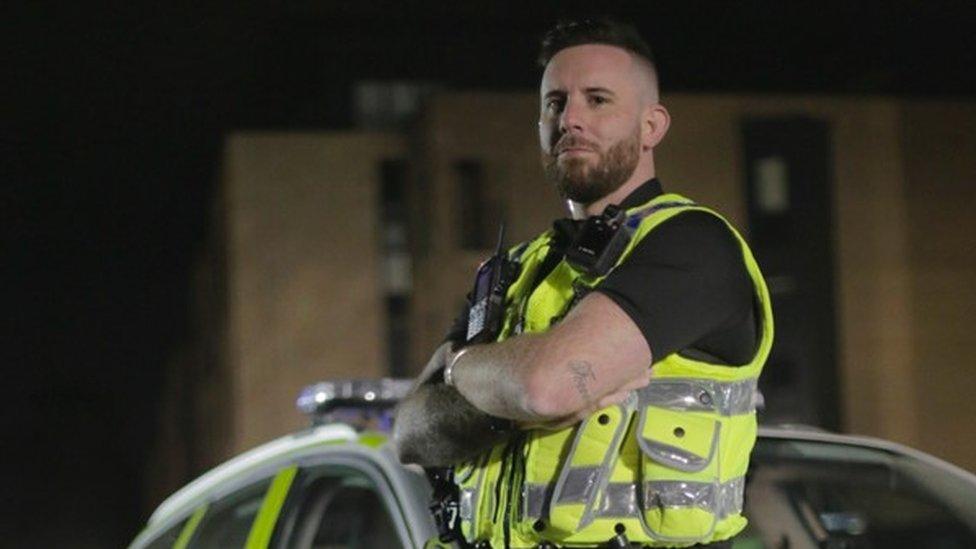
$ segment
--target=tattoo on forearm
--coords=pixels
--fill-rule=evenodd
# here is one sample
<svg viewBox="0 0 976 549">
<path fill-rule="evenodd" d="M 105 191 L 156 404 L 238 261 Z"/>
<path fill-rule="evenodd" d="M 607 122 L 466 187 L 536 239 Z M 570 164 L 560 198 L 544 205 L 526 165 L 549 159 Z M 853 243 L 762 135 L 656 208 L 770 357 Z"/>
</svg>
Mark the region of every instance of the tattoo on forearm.
<svg viewBox="0 0 976 549">
<path fill-rule="evenodd" d="M 595 374 L 593 370 L 592 364 L 586 361 L 579 360 L 569 361 L 568 366 L 572 373 L 573 382 L 576 389 L 583 399 L 588 405 L 592 405 L 592 398 L 587 383 L 596 380 Z"/>
</svg>

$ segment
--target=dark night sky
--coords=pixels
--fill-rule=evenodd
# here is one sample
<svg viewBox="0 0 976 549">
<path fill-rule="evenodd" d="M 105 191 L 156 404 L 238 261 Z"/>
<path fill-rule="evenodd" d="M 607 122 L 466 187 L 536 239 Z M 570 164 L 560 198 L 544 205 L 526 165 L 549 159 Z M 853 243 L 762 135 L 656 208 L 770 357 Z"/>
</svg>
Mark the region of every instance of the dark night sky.
<svg viewBox="0 0 976 549">
<path fill-rule="evenodd" d="M 350 84 L 367 79 L 428 80 L 454 88 L 532 91 L 539 75 L 533 61 L 538 33 L 559 15 L 553 2 L 486 2 L 434 8 L 420 2 L 236 2 L 232 9 L 172 8 L 169 3 L 133 3 L 113 8 L 37 2 L 4 11 L 0 143 L 3 280 L 0 291 L 7 312 L 0 361 L 5 365 L 4 432 L 4 503 L 20 512 L 0 511 L 3 531 L 38 532 L 118 546 L 133 535 L 149 510 L 142 508 L 142 470 L 154 424 L 162 367 L 188 332 L 188 278 L 191 261 L 205 234 L 222 136 L 235 129 L 312 129 L 350 126 Z M 656 50 L 665 92 L 837 93 L 974 99 L 976 92 L 974 45 L 963 2 L 659 2 L 611 3 L 611 11 L 635 22 Z"/>
</svg>

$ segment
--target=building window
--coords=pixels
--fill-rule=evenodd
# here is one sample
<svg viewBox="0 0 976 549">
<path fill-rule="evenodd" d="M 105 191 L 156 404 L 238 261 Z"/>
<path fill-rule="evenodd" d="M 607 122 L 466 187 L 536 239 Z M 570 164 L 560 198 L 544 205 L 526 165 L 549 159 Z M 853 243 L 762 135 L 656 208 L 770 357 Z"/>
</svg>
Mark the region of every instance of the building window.
<svg viewBox="0 0 976 549">
<path fill-rule="evenodd" d="M 499 223 L 503 222 L 499 198 L 487 179 L 483 162 L 475 159 L 462 159 L 454 163 L 453 168 L 456 184 L 456 196 L 459 244 L 463 250 L 479 251 L 494 248 L 497 242 Z"/>
<path fill-rule="evenodd" d="M 381 199 L 382 250 L 384 277 L 384 297 L 386 313 L 386 328 L 388 371 L 392 377 L 406 377 L 408 372 L 410 345 L 410 318 L 409 301 L 412 285 L 412 263 L 409 249 L 407 193 L 409 167 L 405 159 L 386 159 L 381 164 Z"/>
</svg>

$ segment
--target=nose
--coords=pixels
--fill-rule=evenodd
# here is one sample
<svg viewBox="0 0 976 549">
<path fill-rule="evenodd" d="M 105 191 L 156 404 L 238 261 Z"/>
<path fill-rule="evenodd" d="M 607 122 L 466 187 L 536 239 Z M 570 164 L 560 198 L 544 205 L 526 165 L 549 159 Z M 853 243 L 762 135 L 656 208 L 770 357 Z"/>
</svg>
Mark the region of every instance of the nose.
<svg viewBox="0 0 976 549">
<path fill-rule="evenodd" d="M 569 98 L 560 114 L 559 126 L 561 133 L 575 133 L 582 132 L 584 125 L 584 110 L 579 102 Z"/>
</svg>

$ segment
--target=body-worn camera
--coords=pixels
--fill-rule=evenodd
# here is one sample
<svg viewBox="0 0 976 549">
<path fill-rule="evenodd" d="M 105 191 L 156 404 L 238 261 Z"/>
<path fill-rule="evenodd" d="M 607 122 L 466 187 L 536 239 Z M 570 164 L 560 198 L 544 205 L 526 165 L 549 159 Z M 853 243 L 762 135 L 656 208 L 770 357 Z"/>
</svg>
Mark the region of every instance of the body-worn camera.
<svg viewBox="0 0 976 549">
<path fill-rule="evenodd" d="M 616 205 L 612 204 L 607 206 L 602 215 L 589 217 L 580 228 L 565 254 L 566 261 L 574 268 L 588 275 L 595 276 L 604 276 L 614 266 L 630 240 L 632 232 L 625 226 L 626 216 L 625 211 Z"/>
</svg>

